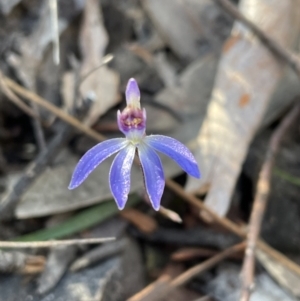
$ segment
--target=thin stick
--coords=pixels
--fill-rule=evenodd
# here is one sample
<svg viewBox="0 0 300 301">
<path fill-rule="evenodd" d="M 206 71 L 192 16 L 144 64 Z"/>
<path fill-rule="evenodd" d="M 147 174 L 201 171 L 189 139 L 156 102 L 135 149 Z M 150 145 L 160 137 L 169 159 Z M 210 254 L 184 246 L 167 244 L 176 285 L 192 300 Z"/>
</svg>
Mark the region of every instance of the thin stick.
<svg viewBox="0 0 300 301">
<path fill-rule="evenodd" d="M 39 117 L 37 118 L 33 118 L 32 121 L 33 126 L 36 140 L 37 140 L 38 147 L 40 152 L 42 152 L 46 150 L 46 143 L 44 133 L 41 124 L 40 120 L 39 115 L 38 107 L 36 103 L 31 103 L 31 107 L 36 115 Z"/>
<path fill-rule="evenodd" d="M 48 248 L 60 246 L 80 245 L 87 244 L 96 244 L 115 240 L 115 238 L 113 237 L 109 237 L 105 238 L 99 238 L 79 239 L 61 240 L 39 241 L 28 242 L 6 241 L 0 241 L 0 248 L 12 248 L 16 249 L 21 248 Z"/>
<path fill-rule="evenodd" d="M 231 232 L 245 239 L 247 234 L 244 227 L 236 224 L 230 220 L 225 217 L 221 217 L 204 204 L 200 199 L 191 194 L 186 193 L 180 185 L 173 181 L 167 178 L 166 182 L 166 186 L 173 191 L 179 196 L 186 201 L 209 214 L 214 221 L 225 228 Z M 257 247 L 262 250 L 275 259 L 279 261 L 286 266 L 286 267 L 300 276 L 300 266 L 281 253 L 276 250 L 264 242 L 263 240 L 259 239 L 257 243 Z"/>
<path fill-rule="evenodd" d="M 171 282 L 171 286 L 174 288 L 178 287 L 183 285 L 189 281 L 194 277 L 214 266 L 221 261 L 235 253 L 242 251 L 245 249 L 246 243 L 242 242 L 227 249 L 214 256 L 203 262 L 189 269 L 177 277 Z"/>
<path fill-rule="evenodd" d="M 59 39 L 59 34 L 58 17 L 57 0 L 49 0 L 50 14 L 52 30 L 53 46 L 53 60 L 56 65 L 59 65 L 60 61 L 59 48 L 60 50 Z"/>
<path fill-rule="evenodd" d="M 34 118 L 39 118 L 33 110 L 27 105 L 14 93 L 8 88 L 3 79 L 3 75 L 1 71 L 0 72 L 0 87 L 2 91 L 8 99 L 18 107 L 25 113 L 30 116 Z"/>
<path fill-rule="evenodd" d="M 282 46 L 275 40 L 268 35 L 256 25 L 242 14 L 237 7 L 228 0 L 213 0 L 225 10 L 229 14 L 235 19 L 239 20 L 249 28 L 268 48 L 271 52 L 290 66 L 294 70 L 298 77 L 300 77 L 300 61 L 298 57 L 292 52 Z"/>
<path fill-rule="evenodd" d="M 193 300 L 194 301 L 210 301 L 214 299 L 211 299 L 211 297 L 207 295 L 207 296 L 200 297 L 199 299 Z"/>
<path fill-rule="evenodd" d="M 82 132 L 91 137 L 97 141 L 101 141 L 105 140 L 105 137 L 93 130 L 83 124 L 77 119 L 66 113 L 62 110 L 44 99 L 36 94 L 21 86 L 12 80 L 4 76 L 3 78 L 8 87 L 16 93 L 30 101 L 34 102 L 46 109 L 64 121 L 71 125 L 78 130 Z"/>
<path fill-rule="evenodd" d="M 87 73 L 82 76 L 77 78 L 76 85 L 76 89 L 75 94 L 81 96 L 81 98 L 83 98 L 85 97 L 81 94 L 80 89 L 85 80 L 92 74 L 99 69 L 108 63 L 114 59 L 112 58 L 114 58 L 112 54 L 108 54 L 102 58 L 102 61 L 100 65 L 87 72 Z"/>
<path fill-rule="evenodd" d="M 45 100 L 34 93 L 20 86 L 10 79 L 5 76 L 5 81 L 13 91 L 24 97 L 30 101 L 34 101 L 36 102 L 60 118 L 88 136 L 94 139 L 98 142 L 105 140 L 106 138 L 95 131 L 85 126 L 81 122 Z M 184 200 L 190 203 L 200 209 L 208 213 L 213 219 L 216 222 L 231 232 L 236 234 L 242 238 L 246 238 L 246 230 L 241 226 L 234 223 L 225 217 L 221 217 L 204 204 L 202 201 L 193 195 L 185 192 L 183 188 L 175 182 L 169 179 L 166 179 L 166 186 L 173 191 Z M 257 246 L 272 257 L 279 261 L 292 271 L 293 271 L 300 276 L 300 266 L 295 263 L 285 256 L 268 245 L 263 240 L 258 240 Z"/>
<path fill-rule="evenodd" d="M 235 224 L 235 223 L 224 217 L 224 218 L 220 216 L 211 209 L 205 205 L 202 201 L 195 196 L 191 194 L 185 192 L 181 186 L 175 182 L 169 179 L 166 179 L 166 186 L 173 191 L 179 196 L 186 201 L 200 209 L 206 212 L 211 216 L 213 220 L 221 225 L 233 233 L 241 237 L 245 237 L 246 234 L 243 228 Z"/>
<path fill-rule="evenodd" d="M 175 212 L 169 209 L 162 206 L 160 206 L 159 213 L 172 221 L 176 223 L 182 223 L 182 220 L 180 216 Z"/>
<path fill-rule="evenodd" d="M 113 56 L 112 54 L 108 54 L 102 58 L 102 63 L 98 66 L 94 68 L 81 77 L 79 83 L 78 82 L 78 87 L 80 87 L 85 80 L 93 73 L 99 69 L 104 65 L 108 63 L 113 60 Z"/>
<path fill-rule="evenodd" d="M 241 251 L 245 249 L 246 243 L 242 242 L 227 249 L 223 251 L 203 262 L 187 270 L 172 280 L 166 277 L 160 279 L 152 283 L 126 301 L 149 301 L 160 300 L 164 297 L 169 293 L 178 287 L 183 285 L 189 281 L 196 276 L 211 268 L 226 258 L 237 252 Z"/>
<path fill-rule="evenodd" d="M 125 248 L 126 244 L 126 239 L 124 238 L 94 248 L 90 251 L 86 253 L 81 257 L 73 262 L 70 268 L 70 271 L 75 272 L 87 267 L 90 266 L 95 263 L 103 260 L 109 257 L 111 257 L 122 252 Z"/>
<path fill-rule="evenodd" d="M 254 286 L 255 252 L 256 247 L 267 202 L 270 190 L 270 185 L 272 173 L 272 169 L 274 164 L 275 158 L 282 140 L 289 127 L 294 123 L 300 112 L 300 102 L 297 103 L 286 116 L 272 135 L 262 168 L 258 179 L 255 197 L 253 206 L 250 218 L 249 227 L 247 238 L 247 246 L 242 271 L 242 288 L 240 301 L 249 301 L 251 293 Z"/>
</svg>

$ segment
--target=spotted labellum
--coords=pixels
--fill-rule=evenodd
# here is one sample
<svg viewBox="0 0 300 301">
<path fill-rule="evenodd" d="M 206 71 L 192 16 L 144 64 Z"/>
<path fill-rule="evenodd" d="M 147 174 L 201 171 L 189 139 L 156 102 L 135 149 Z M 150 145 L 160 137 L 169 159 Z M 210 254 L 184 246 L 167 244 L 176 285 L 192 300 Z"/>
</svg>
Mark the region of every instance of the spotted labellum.
<svg viewBox="0 0 300 301">
<path fill-rule="evenodd" d="M 125 135 L 125 138 L 116 138 L 107 140 L 98 144 L 85 153 L 78 163 L 73 173 L 69 189 L 73 189 L 79 186 L 99 164 L 112 155 L 117 154 L 111 166 L 109 174 L 109 183 L 112 194 L 120 210 L 124 208 L 127 200 L 130 189 L 130 174 L 135 155 L 137 154 L 143 173 L 144 181 L 147 194 L 152 205 L 155 210 L 159 210 L 161 198 L 164 190 L 165 182 L 163 167 L 160 159 L 156 152 L 160 152 L 175 160 L 182 169 L 190 175 L 199 178 L 200 174 L 195 158 L 186 146 L 171 137 L 160 135 L 146 135 L 146 113 L 145 109 L 141 109 L 140 102 L 140 92 L 137 83 L 134 79 L 130 79 L 127 85 L 126 92 L 126 98 L 127 106 L 122 112 L 118 111 L 117 118 L 119 130 Z"/>
</svg>

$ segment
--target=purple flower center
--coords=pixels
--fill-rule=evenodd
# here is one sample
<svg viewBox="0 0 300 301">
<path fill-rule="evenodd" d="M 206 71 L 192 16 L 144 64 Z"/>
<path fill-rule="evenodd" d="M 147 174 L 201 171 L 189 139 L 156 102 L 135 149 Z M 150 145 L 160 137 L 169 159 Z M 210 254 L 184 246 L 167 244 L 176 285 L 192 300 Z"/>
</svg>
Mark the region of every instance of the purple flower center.
<svg viewBox="0 0 300 301">
<path fill-rule="evenodd" d="M 142 110 L 126 108 L 121 114 L 121 119 L 120 121 L 123 128 L 127 130 L 134 128 L 136 129 L 140 129 L 145 126 L 145 123 Z"/>
<path fill-rule="evenodd" d="M 145 133 L 146 125 L 146 111 L 135 107 L 127 106 L 123 111 L 118 113 L 118 121 L 119 129 L 124 133 L 126 137 L 130 139 L 132 135 L 137 138 L 139 137 L 142 139 Z"/>
</svg>

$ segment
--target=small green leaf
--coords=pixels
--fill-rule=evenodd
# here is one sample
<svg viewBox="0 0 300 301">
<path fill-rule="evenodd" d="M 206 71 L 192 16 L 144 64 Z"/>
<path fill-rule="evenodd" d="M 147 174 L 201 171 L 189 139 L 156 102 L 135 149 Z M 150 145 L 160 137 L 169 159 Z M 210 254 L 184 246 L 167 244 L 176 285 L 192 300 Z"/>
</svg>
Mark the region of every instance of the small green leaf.
<svg viewBox="0 0 300 301">
<path fill-rule="evenodd" d="M 274 168 L 274 174 L 279 177 L 288 182 L 297 186 L 300 186 L 300 178 L 292 175 L 278 168 Z"/>
<path fill-rule="evenodd" d="M 58 239 L 75 234 L 79 232 L 87 229 L 119 213 L 119 211 L 114 201 L 110 200 L 108 201 L 84 210 L 58 225 L 51 228 L 44 229 L 24 235 L 13 240 L 15 241 L 41 241 L 54 239 Z M 130 195 L 127 203 L 127 207 L 136 205 L 141 199 L 136 195 Z"/>
</svg>

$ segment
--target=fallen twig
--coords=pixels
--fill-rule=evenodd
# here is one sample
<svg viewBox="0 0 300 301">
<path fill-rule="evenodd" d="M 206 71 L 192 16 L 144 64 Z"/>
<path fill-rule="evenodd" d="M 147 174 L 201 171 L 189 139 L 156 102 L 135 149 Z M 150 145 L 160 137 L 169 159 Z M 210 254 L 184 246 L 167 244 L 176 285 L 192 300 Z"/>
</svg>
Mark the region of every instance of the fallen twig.
<svg viewBox="0 0 300 301">
<path fill-rule="evenodd" d="M 195 206 L 199 209 L 207 212 L 214 221 L 228 230 L 245 239 L 247 233 L 245 228 L 236 224 L 230 220 L 225 217 L 221 217 L 208 207 L 199 199 L 193 195 L 185 192 L 181 186 L 173 181 L 169 179 L 166 180 L 166 185 L 178 195 L 186 201 Z M 279 261 L 289 269 L 295 273 L 300 276 L 300 266 L 281 253 L 276 250 L 264 242 L 263 240 L 259 239 L 257 242 L 257 247 L 262 250 L 268 254 L 272 257 Z"/>
<path fill-rule="evenodd" d="M 216 250 L 211 248 L 195 247 L 186 247 L 181 249 L 180 249 L 171 254 L 171 260 L 175 262 L 184 262 L 189 261 L 200 258 L 206 258 L 211 257 L 219 253 L 217 252 L 220 252 Z M 238 254 L 233 254 L 230 258 L 238 260 L 240 260 L 244 257 L 242 257 Z"/>
<path fill-rule="evenodd" d="M 189 281 L 189 280 L 217 264 L 219 262 L 230 256 L 235 253 L 242 251 L 245 249 L 246 243 L 242 242 L 227 249 L 214 256 L 203 262 L 189 269 L 177 277 L 171 282 L 171 286 L 174 288 L 183 285 Z"/>
<path fill-rule="evenodd" d="M 255 197 L 250 219 L 247 240 L 247 246 L 242 271 L 242 288 L 240 301 L 248 301 L 254 286 L 255 251 L 266 206 L 270 190 L 270 184 L 275 157 L 278 151 L 281 142 L 287 130 L 300 114 L 300 102 L 297 102 L 296 104 L 286 116 L 272 135 L 262 168 L 261 169 L 257 185 Z"/>
<path fill-rule="evenodd" d="M 36 115 L 38 116 L 38 118 L 33 118 L 32 121 L 35 137 L 39 150 L 39 152 L 42 152 L 46 150 L 46 142 L 42 126 L 39 118 L 39 112 L 37 104 L 33 103 L 31 103 L 31 107 Z"/>
<path fill-rule="evenodd" d="M 180 216 L 175 212 L 169 209 L 162 206 L 160 206 L 159 213 L 172 221 L 176 223 L 182 223 L 182 220 Z"/>
<path fill-rule="evenodd" d="M 267 47 L 271 52 L 286 63 L 294 70 L 298 77 L 300 77 L 300 59 L 292 52 L 287 49 L 281 45 L 275 40 L 268 35 L 255 24 L 241 13 L 237 7 L 228 0 L 213 0 L 218 4 L 229 14 L 235 19 L 239 20 L 249 28 Z"/>
<path fill-rule="evenodd" d="M 196 300 L 192 300 L 195 301 L 212 301 L 213 299 L 209 296 L 204 296 Z"/>
<path fill-rule="evenodd" d="M 170 282 L 170 275 L 162 275 L 162 276 L 157 279 L 157 280 L 150 284 L 140 291 L 128 299 L 126 300 L 129 301 L 154 301 L 158 299 L 160 297 L 166 294 L 168 286 L 169 286 Z"/>
<path fill-rule="evenodd" d="M 64 240 L 36 241 L 29 242 L 15 241 L 0 241 L 0 248 L 12 248 L 16 249 L 21 248 L 50 248 L 60 246 L 78 245 L 89 244 L 96 244 L 115 240 L 115 238 L 113 237 L 109 237 L 105 238 L 99 238 L 77 239 Z"/>
<path fill-rule="evenodd" d="M 157 285 L 151 284 L 135 295 L 128 299 L 128 301 L 149 301 L 160 300 L 170 292 L 178 287 L 183 285 L 189 281 L 196 276 L 214 266 L 221 261 L 235 253 L 239 252 L 244 250 L 246 245 L 244 241 L 227 249 L 223 251 L 203 262 L 189 269 L 172 280 L 165 279 L 162 283 L 162 287 Z M 159 290 L 155 289 L 159 286 Z"/>
<path fill-rule="evenodd" d="M 105 140 L 104 136 L 94 131 L 82 123 L 77 119 L 66 113 L 62 110 L 57 107 L 36 94 L 21 86 L 12 80 L 4 76 L 3 75 L 3 79 L 7 86 L 17 94 L 23 97 L 32 102 L 34 102 L 46 109 L 67 123 L 71 125 L 78 130 L 93 138 L 98 141 L 102 141 Z"/>
<path fill-rule="evenodd" d="M 126 243 L 126 239 L 121 239 L 113 242 L 102 245 L 93 249 L 75 261 L 73 263 L 69 269 L 73 272 L 80 270 L 89 266 L 95 263 L 117 254 L 123 251 L 125 247 Z"/>
<path fill-rule="evenodd" d="M 60 61 L 60 54 L 59 49 L 60 51 L 59 38 L 59 32 L 58 17 L 57 0 L 49 0 L 50 13 L 52 30 L 53 46 L 53 60 L 56 65 L 59 65 Z"/>
<path fill-rule="evenodd" d="M 223 250 L 237 243 L 241 240 L 235 235 L 230 233 L 225 234 L 220 232 L 213 229 L 200 226 L 197 226 L 190 229 L 175 229 L 160 227 L 157 230 L 150 233 L 147 233 L 135 231 L 135 235 L 143 240 L 151 242 L 156 244 L 158 243 L 175 245 L 184 246 L 192 246 L 211 247 Z"/>
<path fill-rule="evenodd" d="M 89 76 L 100 68 L 104 65 L 107 64 L 113 60 L 113 56 L 112 54 L 108 54 L 102 58 L 102 63 L 98 66 L 94 68 L 85 74 L 81 77 L 80 77 L 78 82 L 77 84 L 78 90 L 80 87 L 83 83 Z"/>
<path fill-rule="evenodd" d="M 166 186 L 187 202 L 204 211 L 208 213 L 213 220 L 218 223 L 231 232 L 241 237 L 245 237 L 245 233 L 244 229 L 236 224 L 225 217 L 224 218 L 215 213 L 215 212 L 204 204 L 200 199 L 195 196 L 184 191 L 184 190 L 180 185 L 173 181 L 169 179 L 166 179 Z"/>
<path fill-rule="evenodd" d="M 3 75 L 1 71 L 0 72 L 0 88 L 6 97 L 20 109 L 28 115 L 34 118 L 39 118 L 39 116 L 35 113 L 33 109 L 31 108 L 26 104 L 15 94 L 8 88 L 3 79 Z"/>
</svg>

